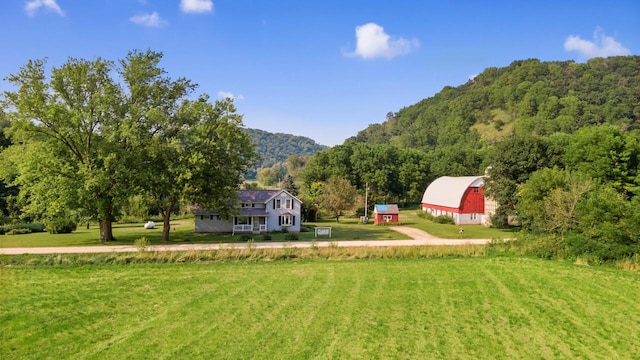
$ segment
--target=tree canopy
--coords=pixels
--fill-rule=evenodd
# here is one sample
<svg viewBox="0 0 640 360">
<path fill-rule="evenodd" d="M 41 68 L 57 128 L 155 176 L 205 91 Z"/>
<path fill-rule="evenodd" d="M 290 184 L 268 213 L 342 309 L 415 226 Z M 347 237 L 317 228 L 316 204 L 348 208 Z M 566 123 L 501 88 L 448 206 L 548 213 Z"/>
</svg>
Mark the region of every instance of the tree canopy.
<svg viewBox="0 0 640 360">
<path fill-rule="evenodd" d="M 184 78 L 170 79 L 159 65 L 163 54 L 151 51 L 132 51 L 117 63 L 99 58 L 92 60 L 70 58 L 61 67 L 52 67 L 48 77 L 45 60 L 32 60 L 7 79 L 17 90 L 5 92 L 6 114 L 11 124 L 9 133 L 13 144 L 2 152 L 2 178 L 20 189 L 19 200 L 23 213 L 33 218 L 52 218 L 84 215 L 100 221 L 100 241 L 113 241 L 112 223 L 116 218 L 118 204 L 126 202 L 128 197 L 137 193 L 149 193 L 165 205 L 184 197 L 205 204 L 223 204 L 221 198 L 229 196 L 231 189 L 237 188 L 241 175 L 251 163 L 254 155 L 248 136 L 243 133 L 241 119 L 229 101 L 210 104 L 206 96 L 188 100 L 196 86 Z"/>
</svg>

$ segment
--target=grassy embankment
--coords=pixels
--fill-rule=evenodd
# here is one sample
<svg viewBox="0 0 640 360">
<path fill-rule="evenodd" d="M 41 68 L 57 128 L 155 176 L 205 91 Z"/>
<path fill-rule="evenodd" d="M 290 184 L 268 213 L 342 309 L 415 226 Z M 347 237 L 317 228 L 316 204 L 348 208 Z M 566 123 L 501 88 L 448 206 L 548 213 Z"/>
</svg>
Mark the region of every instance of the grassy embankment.
<svg viewBox="0 0 640 360">
<path fill-rule="evenodd" d="M 187 359 L 210 358 L 452 358 L 467 359 L 490 358 L 640 358 L 640 316 L 640 274 L 606 267 L 587 267 L 561 262 L 522 258 L 489 256 L 452 259 L 431 259 L 331 261 L 295 261 L 182 264 L 105 265 L 95 266 L 0 266 L 0 325 L 0 359 L 90 358 L 182 358 Z"/>
</svg>

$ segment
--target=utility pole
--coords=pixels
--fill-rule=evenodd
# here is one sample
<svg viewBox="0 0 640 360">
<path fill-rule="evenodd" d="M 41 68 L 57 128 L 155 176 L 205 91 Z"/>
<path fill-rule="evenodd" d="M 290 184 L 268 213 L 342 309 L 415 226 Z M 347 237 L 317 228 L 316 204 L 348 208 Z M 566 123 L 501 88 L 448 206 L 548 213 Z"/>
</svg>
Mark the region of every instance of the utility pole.
<svg viewBox="0 0 640 360">
<path fill-rule="evenodd" d="M 365 205 L 364 214 L 365 222 L 368 223 L 368 182 L 366 182 L 365 185 Z"/>
</svg>

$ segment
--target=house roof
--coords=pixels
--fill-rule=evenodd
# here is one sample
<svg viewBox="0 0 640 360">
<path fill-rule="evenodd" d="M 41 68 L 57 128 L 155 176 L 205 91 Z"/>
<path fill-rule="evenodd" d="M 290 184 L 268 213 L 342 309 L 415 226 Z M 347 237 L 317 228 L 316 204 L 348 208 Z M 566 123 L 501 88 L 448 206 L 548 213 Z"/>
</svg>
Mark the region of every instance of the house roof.
<svg viewBox="0 0 640 360">
<path fill-rule="evenodd" d="M 374 207 L 374 213 L 381 214 L 398 214 L 399 212 L 397 204 L 376 204 Z"/>
<path fill-rule="evenodd" d="M 480 187 L 484 185 L 484 176 L 474 176 L 452 177 L 445 176 L 435 180 L 429 185 L 425 191 L 422 199 L 422 203 L 425 204 L 435 205 L 453 208 L 459 208 L 464 194 L 468 187 Z"/>
<path fill-rule="evenodd" d="M 245 203 L 266 203 L 269 199 L 278 194 L 282 190 L 240 190 L 237 196 L 240 202 Z"/>
<path fill-rule="evenodd" d="M 281 189 L 276 190 L 240 190 L 238 193 L 238 198 L 240 202 L 245 203 L 265 203 L 269 201 L 278 195 L 284 192 L 298 201 L 301 201 L 285 190 Z"/>
<path fill-rule="evenodd" d="M 282 193 L 285 193 L 302 204 L 300 200 L 285 190 L 281 189 L 276 190 L 240 190 L 237 194 L 237 198 L 240 203 L 266 203 Z M 249 208 L 240 208 L 240 214 L 243 216 L 267 216 L 267 214 L 264 210 Z M 211 210 L 198 207 L 192 212 L 196 215 L 218 215 L 218 210 Z"/>
</svg>

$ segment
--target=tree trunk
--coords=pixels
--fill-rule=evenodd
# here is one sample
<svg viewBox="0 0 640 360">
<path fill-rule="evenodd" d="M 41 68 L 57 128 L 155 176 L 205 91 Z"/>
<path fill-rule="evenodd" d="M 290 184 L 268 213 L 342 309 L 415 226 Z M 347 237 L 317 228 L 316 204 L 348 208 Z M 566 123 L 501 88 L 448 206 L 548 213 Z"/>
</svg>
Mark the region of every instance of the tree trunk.
<svg viewBox="0 0 640 360">
<path fill-rule="evenodd" d="M 175 206 L 175 200 L 170 200 L 168 204 L 167 205 L 166 209 L 162 209 L 163 221 L 163 227 L 162 240 L 163 242 L 167 242 L 169 241 L 170 233 L 170 227 L 171 209 L 172 211 L 174 204 Z"/>
<path fill-rule="evenodd" d="M 101 220 L 99 221 L 100 229 L 100 242 L 111 242 L 116 240 L 113 236 L 112 229 L 112 222 L 109 220 Z"/>
</svg>

